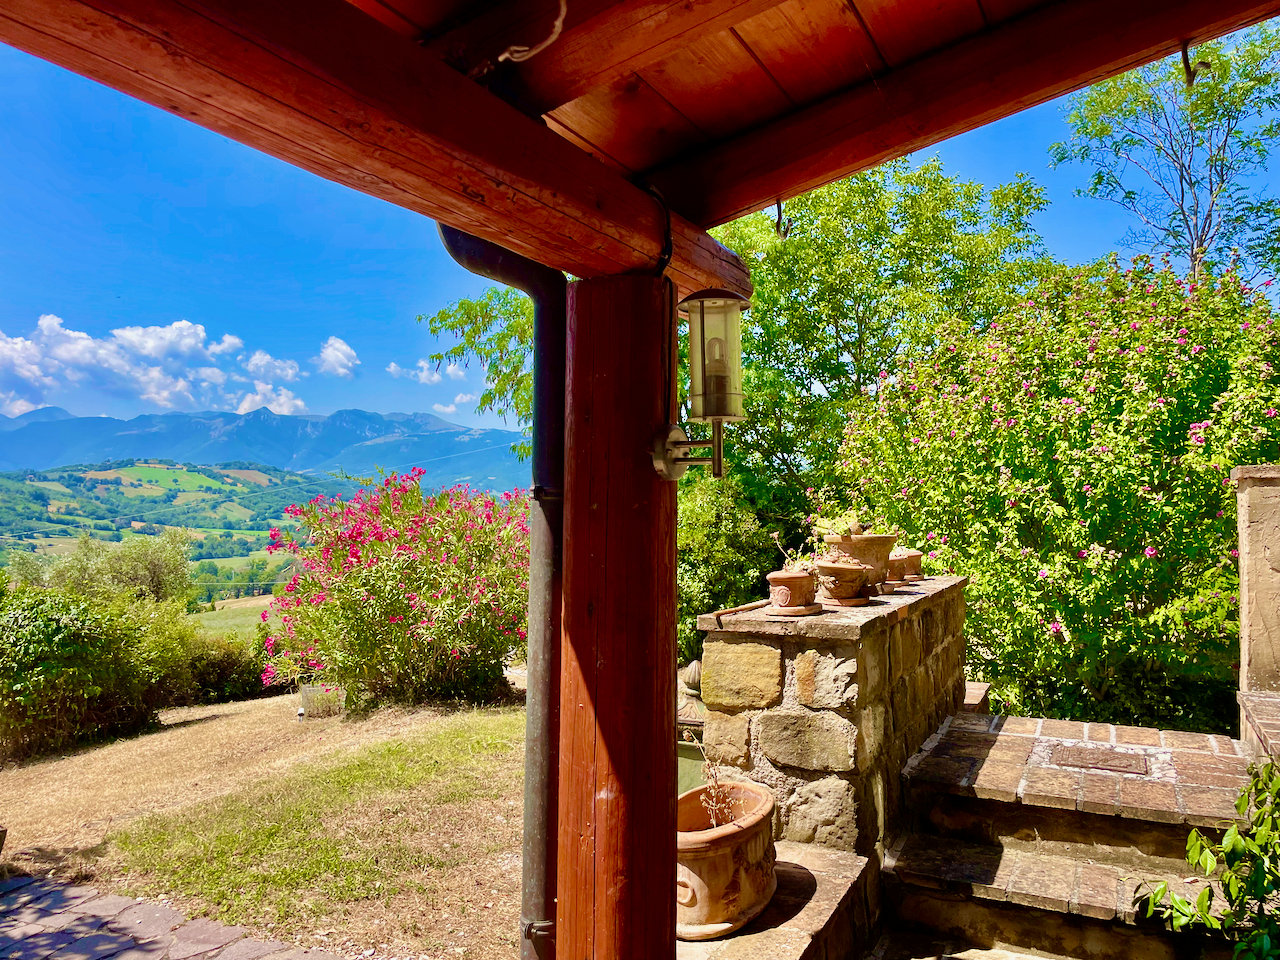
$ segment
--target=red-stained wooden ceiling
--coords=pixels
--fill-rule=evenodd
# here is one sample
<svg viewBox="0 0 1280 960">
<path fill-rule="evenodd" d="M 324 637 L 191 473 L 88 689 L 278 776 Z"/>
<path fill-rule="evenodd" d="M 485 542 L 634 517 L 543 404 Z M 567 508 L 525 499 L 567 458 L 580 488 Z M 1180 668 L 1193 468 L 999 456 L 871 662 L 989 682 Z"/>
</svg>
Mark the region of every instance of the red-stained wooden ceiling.
<svg viewBox="0 0 1280 960">
<path fill-rule="evenodd" d="M 1191 45 L 1280 13 L 1280 0 L 564 0 L 428 0 L 0 0 L 0 38 L 337 181 L 434 217 L 584 277 L 653 266 L 665 241 L 666 210 L 646 188 L 658 190 L 671 212 L 672 272 L 680 286 L 747 287 L 745 268 L 704 233 L 707 228 Z"/>
</svg>

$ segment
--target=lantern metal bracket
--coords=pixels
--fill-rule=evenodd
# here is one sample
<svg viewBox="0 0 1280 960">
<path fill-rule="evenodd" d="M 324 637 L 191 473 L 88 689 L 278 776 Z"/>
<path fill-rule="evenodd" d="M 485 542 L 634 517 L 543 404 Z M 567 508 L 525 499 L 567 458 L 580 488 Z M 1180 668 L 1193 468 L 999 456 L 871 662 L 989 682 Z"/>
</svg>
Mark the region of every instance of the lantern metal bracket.
<svg viewBox="0 0 1280 960">
<path fill-rule="evenodd" d="M 710 466 L 712 476 L 718 479 L 724 476 L 723 451 L 723 420 L 712 420 L 712 436 L 710 440 L 690 440 L 682 427 L 673 425 L 663 428 L 655 439 L 652 451 L 653 464 L 659 476 L 666 480 L 678 480 L 687 470 L 689 466 Z M 688 456 L 689 452 L 694 449 L 711 447 L 711 456 Z"/>
</svg>

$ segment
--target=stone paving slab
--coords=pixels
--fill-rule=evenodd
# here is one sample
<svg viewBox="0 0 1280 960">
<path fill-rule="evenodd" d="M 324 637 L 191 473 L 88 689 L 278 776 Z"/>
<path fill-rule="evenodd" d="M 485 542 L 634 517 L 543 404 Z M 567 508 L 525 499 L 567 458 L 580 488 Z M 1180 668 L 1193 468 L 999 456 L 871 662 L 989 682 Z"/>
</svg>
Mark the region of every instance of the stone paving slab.
<svg viewBox="0 0 1280 960">
<path fill-rule="evenodd" d="M 63 884 L 44 878 L 16 875 L 0 879 L 0 960 L 342 960 L 324 951 L 302 949 L 282 942 L 248 939 L 244 928 L 228 926 L 206 919 L 189 920 L 182 914 L 166 906 L 103 893 L 91 887 Z"/>
<path fill-rule="evenodd" d="M 1081 722 L 962 713 L 948 719 L 908 762 L 902 774 L 911 788 L 1033 806 L 1116 816 L 1152 822 L 1214 828 L 1240 819 L 1233 803 L 1247 781 L 1249 760 L 1244 745 L 1225 736 Z"/>
</svg>

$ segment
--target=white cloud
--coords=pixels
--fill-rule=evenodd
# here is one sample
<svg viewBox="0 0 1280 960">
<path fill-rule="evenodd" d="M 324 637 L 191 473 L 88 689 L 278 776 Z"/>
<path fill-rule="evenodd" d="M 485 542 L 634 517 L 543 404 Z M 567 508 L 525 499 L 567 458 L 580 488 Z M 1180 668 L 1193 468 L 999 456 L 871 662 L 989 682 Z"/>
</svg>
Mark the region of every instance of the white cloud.
<svg viewBox="0 0 1280 960">
<path fill-rule="evenodd" d="M 244 363 L 245 369 L 257 379 L 269 381 L 280 380 L 291 382 L 298 379 L 299 371 L 299 364 L 293 360 L 282 360 L 274 358 L 267 352 L 260 349 L 254 352 Z"/>
<path fill-rule="evenodd" d="M 477 398 L 476 394 L 466 393 L 460 393 L 455 396 L 454 401 L 455 404 L 460 403 L 469 403 L 474 402 Z"/>
<path fill-rule="evenodd" d="M 433 410 L 438 413 L 445 414 L 453 414 L 457 412 L 456 404 L 445 405 L 440 403 L 435 403 L 433 406 Z"/>
<path fill-rule="evenodd" d="M 440 383 L 443 376 L 436 370 L 432 368 L 426 359 L 419 359 L 415 368 L 405 369 L 393 361 L 387 366 L 386 371 L 394 378 L 407 378 L 426 385 Z"/>
<path fill-rule="evenodd" d="M 232 353 L 242 348 L 244 344 L 243 340 L 237 336 L 230 334 L 224 334 L 222 338 L 218 343 L 208 345 L 208 353 L 214 356 L 225 354 Z"/>
<path fill-rule="evenodd" d="M 222 386 L 227 382 L 228 376 L 226 372 L 216 367 L 199 367 L 191 371 L 194 377 L 204 383 Z"/>
<path fill-rule="evenodd" d="M 0 392 L 0 413 L 10 417 L 15 417 L 37 408 L 37 404 L 31 402 L 11 392 Z"/>
<path fill-rule="evenodd" d="M 128 352 L 157 359 L 172 355 L 184 356 L 194 354 L 207 355 L 205 326 L 181 320 L 165 326 L 151 326 L 147 327 L 129 326 L 112 330 L 112 337 Z"/>
<path fill-rule="evenodd" d="M 458 380 L 466 380 L 466 371 L 456 363 L 450 363 L 447 367 L 445 372 L 451 379 Z"/>
<path fill-rule="evenodd" d="M 287 415 L 303 413 L 306 409 L 305 403 L 286 388 L 273 389 L 272 384 L 261 381 L 254 381 L 255 392 L 251 394 L 247 393 L 242 397 L 236 410 L 237 414 L 245 414 L 257 409 L 264 407 L 279 415 Z"/>
<path fill-rule="evenodd" d="M 351 377 L 353 373 L 353 368 L 360 364 L 356 351 L 340 338 L 331 335 L 321 347 L 320 354 L 314 360 L 320 372 L 335 375 L 341 377 Z"/>
</svg>

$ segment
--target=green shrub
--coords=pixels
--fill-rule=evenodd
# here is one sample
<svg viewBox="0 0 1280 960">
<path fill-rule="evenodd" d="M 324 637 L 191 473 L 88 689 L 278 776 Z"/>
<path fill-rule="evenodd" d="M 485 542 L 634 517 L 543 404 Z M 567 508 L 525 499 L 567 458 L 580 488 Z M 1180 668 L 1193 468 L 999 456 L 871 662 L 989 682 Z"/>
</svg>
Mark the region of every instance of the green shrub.
<svg viewBox="0 0 1280 960">
<path fill-rule="evenodd" d="M 764 575 L 782 562 L 774 542 L 750 508 L 743 504 L 744 495 L 739 484 L 730 477 L 715 481 L 706 471 L 693 471 L 680 481 L 677 539 L 677 639 L 679 660 L 682 664 L 701 657 L 702 637 L 695 624 L 698 615 L 742 604 L 766 595 Z"/>
<path fill-rule="evenodd" d="M 64 748 L 88 740 L 134 733 L 151 723 L 155 716 L 145 697 L 146 678 L 138 660 L 132 633 L 120 622 L 83 599 L 28 589 L 18 589 L 4 596 L 0 606 L 0 728 L 0 756 L 17 759 Z"/>
<path fill-rule="evenodd" d="M 264 663 L 260 647 L 240 639 L 233 633 L 218 638 L 204 634 L 193 619 L 185 615 L 183 601 L 175 599 L 158 603 L 147 601 L 126 602 L 118 600 L 105 608 L 109 615 L 128 629 L 137 639 L 135 654 L 146 685 L 146 701 L 155 709 L 247 699 L 264 695 L 261 674 Z"/>
<path fill-rule="evenodd" d="M 1130 270 L 1065 273 L 984 331 L 959 320 L 943 330 L 939 354 L 883 373 L 879 386 L 849 427 L 840 466 L 845 485 L 834 497 L 928 551 L 927 569 L 970 575 L 966 628 L 972 669 L 991 682 L 998 707 L 1012 712 L 1219 730 L 1233 727 L 1238 644 L 1235 494 L 1227 475 L 1234 465 L 1280 460 L 1280 339 L 1267 298 L 1230 275 L 1190 285 L 1169 271 L 1141 261 Z"/>
<path fill-rule="evenodd" d="M 308 543 L 284 539 L 284 546 L 297 554 L 299 572 L 262 616 L 270 622 L 265 641 L 268 660 L 262 675 L 264 684 L 320 683 L 345 689 L 350 706 L 391 702 L 419 703 L 437 699 L 490 699 L 504 690 L 503 663 L 525 650 L 527 619 L 528 538 L 527 501 L 523 494 L 488 495 L 460 487 L 425 495 L 418 485 L 421 469 L 406 477 L 391 476 L 347 501 L 319 497 L 305 506 L 288 508 L 309 531 Z M 280 531 L 273 531 L 274 549 L 280 549 Z"/>
</svg>

